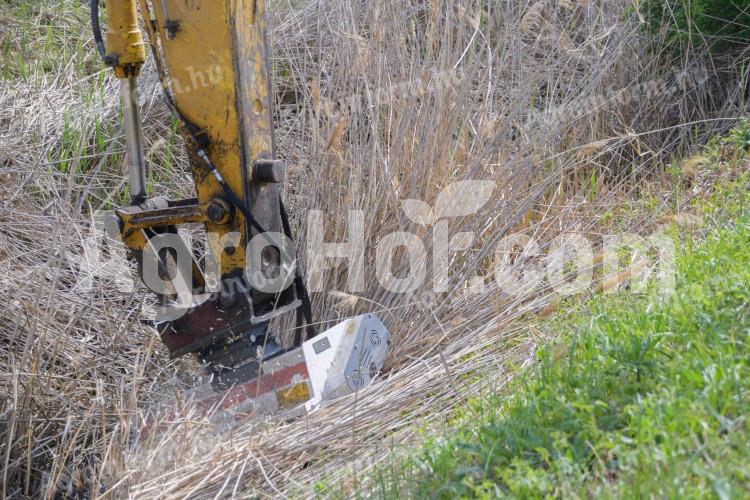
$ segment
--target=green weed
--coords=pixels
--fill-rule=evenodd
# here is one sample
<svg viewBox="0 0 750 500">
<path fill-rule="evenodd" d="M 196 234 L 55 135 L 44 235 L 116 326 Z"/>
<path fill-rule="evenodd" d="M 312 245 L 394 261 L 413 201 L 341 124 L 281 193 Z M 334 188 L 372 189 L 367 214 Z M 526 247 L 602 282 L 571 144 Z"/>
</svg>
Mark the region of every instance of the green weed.
<svg viewBox="0 0 750 500">
<path fill-rule="evenodd" d="M 676 291 L 667 297 L 653 289 L 642 295 L 624 293 L 594 298 L 585 308 L 551 324 L 563 340 L 540 349 L 537 367 L 517 381 L 511 390 L 468 402 L 473 411 L 460 411 L 444 436 L 428 438 L 417 453 L 400 466 L 377 471 L 371 495 L 384 498 L 403 496 L 450 498 L 529 497 L 707 497 L 730 498 L 750 494 L 750 448 L 746 418 L 750 413 L 750 216 L 747 203 L 750 176 L 747 172 L 718 184 L 712 195 L 695 206 L 715 222 L 701 244 L 683 236 L 677 260 Z M 742 127 L 723 141 L 742 148 L 745 140 Z"/>
</svg>

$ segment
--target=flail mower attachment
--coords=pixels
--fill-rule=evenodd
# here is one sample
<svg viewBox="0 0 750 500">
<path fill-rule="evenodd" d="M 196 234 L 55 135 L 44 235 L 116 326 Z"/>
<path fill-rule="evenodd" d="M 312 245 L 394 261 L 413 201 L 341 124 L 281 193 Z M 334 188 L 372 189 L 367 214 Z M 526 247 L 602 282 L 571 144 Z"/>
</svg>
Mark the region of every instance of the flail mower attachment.
<svg viewBox="0 0 750 500">
<path fill-rule="evenodd" d="M 345 321 L 319 334 L 295 349 L 266 356 L 260 363 L 253 361 L 244 370 L 255 370 L 258 376 L 226 388 L 208 384 L 197 389 L 190 395 L 201 411 L 217 423 L 238 421 L 252 416 L 281 414 L 290 419 L 313 410 L 329 401 L 357 392 L 365 387 L 375 378 L 382 368 L 391 343 L 389 332 L 375 314 L 365 314 Z"/>
</svg>

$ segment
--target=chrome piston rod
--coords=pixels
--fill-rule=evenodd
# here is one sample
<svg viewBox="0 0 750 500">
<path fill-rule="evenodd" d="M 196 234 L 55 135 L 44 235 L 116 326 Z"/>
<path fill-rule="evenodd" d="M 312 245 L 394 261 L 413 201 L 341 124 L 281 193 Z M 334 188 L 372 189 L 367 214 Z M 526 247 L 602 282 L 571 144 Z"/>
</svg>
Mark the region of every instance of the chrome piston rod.
<svg viewBox="0 0 750 500">
<path fill-rule="evenodd" d="M 146 198 L 146 182 L 143 138 L 138 103 L 137 87 L 135 78 L 123 78 L 121 82 L 121 94 L 126 145 L 126 151 L 129 176 L 129 185 L 132 204 L 141 204 Z"/>
</svg>

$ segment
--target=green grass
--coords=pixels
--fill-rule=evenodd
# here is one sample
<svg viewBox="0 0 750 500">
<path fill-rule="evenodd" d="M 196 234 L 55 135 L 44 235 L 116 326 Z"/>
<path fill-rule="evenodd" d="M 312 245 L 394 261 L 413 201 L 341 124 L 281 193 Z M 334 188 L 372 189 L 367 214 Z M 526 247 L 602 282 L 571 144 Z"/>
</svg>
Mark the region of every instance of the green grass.
<svg viewBox="0 0 750 500">
<path fill-rule="evenodd" d="M 75 169 L 75 182 L 87 192 L 83 211 L 128 203 L 129 195 L 117 182 L 122 178 L 122 147 L 111 142 L 122 134 L 120 115 L 102 113 L 113 96 L 107 92 L 115 78 L 113 72 L 104 66 L 94 46 L 88 2 L 77 0 L 0 0 L 0 81 L 11 81 L 25 103 L 38 99 L 40 108 L 55 108 L 62 125 L 60 133 L 51 137 L 52 128 L 30 133 L 29 148 L 35 148 L 43 141 L 49 141 L 41 158 L 50 174 L 67 173 Z M 174 125 L 165 137 L 166 147 L 159 151 L 149 150 L 149 191 L 156 183 L 160 189 L 171 180 L 170 173 L 174 171 L 175 156 L 181 153 L 177 129 Z M 102 23 L 106 26 L 105 2 L 100 2 Z M 100 176 L 93 183 L 89 176 L 95 171 Z M 148 134 L 151 123 L 143 123 Z"/>
<path fill-rule="evenodd" d="M 685 46 L 706 40 L 717 48 L 722 49 L 744 45 L 750 33 L 750 11 L 746 2 L 731 0 L 642 0 L 641 9 L 652 32 L 668 31 L 667 42 Z"/>
<path fill-rule="evenodd" d="M 750 497 L 750 261 L 750 172 L 745 171 L 719 182 L 712 195 L 695 207 L 712 222 L 696 236 L 674 233 L 678 242 L 676 291 L 666 296 L 653 289 L 644 294 L 623 293 L 594 298 L 581 309 L 551 325 L 561 340 L 540 350 L 537 366 L 506 392 L 475 401 L 462 409 L 443 436 L 429 439 L 408 460 L 378 471 L 372 478 L 372 496 L 391 498 L 399 496 L 452 498 L 463 497 L 665 497 Z"/>
<path fill-rule="evenodd" d="M 17 81 L 35 81 L 46 77 L 63 74 L 87 75 L 97 70 L 100 66 L 91 38 L 87 2 L 76 0 L 0 0 L 0 80 Z"/>
</svg>

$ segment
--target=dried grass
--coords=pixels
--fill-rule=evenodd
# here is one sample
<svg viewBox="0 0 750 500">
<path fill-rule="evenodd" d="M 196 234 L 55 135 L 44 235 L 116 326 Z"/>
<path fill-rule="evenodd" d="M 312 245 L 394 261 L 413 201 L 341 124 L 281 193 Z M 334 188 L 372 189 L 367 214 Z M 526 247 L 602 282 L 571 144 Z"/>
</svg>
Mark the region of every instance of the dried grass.
<svg viewBox="0 0 750 500">
<path fill-rule="evenodd" d="M 382 459 L 404 452 L 416 439 L 416 426 L 439 425 L 455 405 L 490 385 L 500 389 L 512 375 L 509 365 L 529 363 L 539 338 L 517 320 L 536 311 L 550 315 L 560 300 L 549 293 L 549 283 L 511 297 L 490 278 L 496 243 L 515 231 L 533 236 L 546 249 L 562 231 L 597 235 L 602 214 L 631 199 L 633 191 L 660 180 L 662 162 L 672 153 L 686 150 L 732 122 L 740 114 L 736 67 L 716 60 L 707 70 L 711 80 L 699 86 L 656 93 L 641 92 L 642 84 L 663 78 L 667 54 L 646 54 L 637 24 L 625 20 L 620 1 L 558 2 L 423 0 L 373 2 L 322 0 L 297 7 L 281 1 L 273 17 L 279 149 L 292 168 L 287 196 L 298 227 L 302 255 L 308 230 L 303 216 L 308 209 L 324 209 L 326 241 L 346 241 L 346 211 L 365 211 L 365 290 L 347 291 L 345 266 L 326 274 L 326 291 L 313 295 L 315 314 L 324 325 L 376 308 L 391 331 L 395 343 L 383 377 L 365 391 L 294 422 L 255 422 L 221 435 L 185 408 L 184 418 L 169 423 L 161 433 L 138 434 L 145 412 L 189 386 L 198 367 L 189 360 L 171 362 L 161 353 L 152 328 L 140 320 L 140 305 L 150 298 L 142 289 L 124 296 L 112 279 L 100 278 L 87 288 L 78 276 L 91 210 L 115 204 L 124 185 L 115 82 L 99 74 L 83 77 L 73 69 L 2 82 L 0 97 L 0 302 L 4 310 L 0 318 L 0 457 L 4 495 L 54 495 L 58 491 L 139 497 L 307 495 L 324 477 L 347 491 L 361 487 L 367 470 Z M 406 297 L 380 288 L 374 275 L 375 247 L 380 237 L 394 231 L 409 231 L 421 237 L 431 254 L 430 229 L 409 221 L 401 209 L 402 200 L 413 197 L 432 204 L 443 187 L 462 178 L 495 180 L 499 189 L 478 215 L 452 220 L 451 231 L 473 231 L 478 237 L 469 251 L 452 255 L 449 294 L 431 294 L 432 282 Z M 153 73 L 148 71 L 141 87 L 153 192 L 183 197 L 191 192 L 184 155 L 161 102 Z M 77 63 L 90 64 L 93 50 L 87 41 Z M 483 276 L 481 293 L 465 284 L 473 276 Z M 694 70 L 703 59 L 697 54 L 682 64 Z M 632 229 L 643 230 L 650 221 L 638 220 Z M 88 41 L 86 27 L 80 27 L 79 39 Z"/>
</svg>

